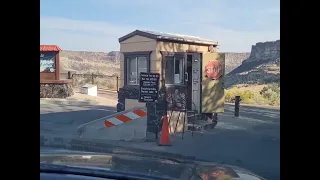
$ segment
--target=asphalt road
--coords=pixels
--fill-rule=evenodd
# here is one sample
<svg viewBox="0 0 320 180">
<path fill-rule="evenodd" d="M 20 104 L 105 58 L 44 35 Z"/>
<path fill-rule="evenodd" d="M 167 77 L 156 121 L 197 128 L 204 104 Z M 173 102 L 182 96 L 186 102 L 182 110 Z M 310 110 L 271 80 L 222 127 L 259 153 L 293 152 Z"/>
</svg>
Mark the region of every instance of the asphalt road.
<svg viewBox="0 0 320 180">
<path fill-rule="evenodd" d="M 43 134 L 58 135 L 77 136 L 77 127 L 82 124 L 110 115 L 116 112 L 115 107 L 103 106 L 96 106 L 89 103 L 80 102 L 78 103 L 74 103 L 71 105 L 64 105 L 66 104 L 61 105 L 53 103 L 51 104 L 42 104 L 40 108 L 40 133 Z M 117 93 L 110 91 L 99 91 L 98 96 L 114 100 L 118 99 L 117 98 Z"/>
<path fill-rule="evenodd" d="M 154 151 L 162 153 L 171 153 L 195 157 L 198 159 L 213 162 L 228 164 L 248 169 L 268 179 L 275 180 L 280 179 L 280 113 L 279 109 L 270 109 L 255 107 L 241 107 L 241 115 L 239 118 L 235 118 L 232 113 L 233 105 L 227 105 L 226 111 L 223 115 L 219 115 L 219 121 L 215 129 L 202 132 L 195 132 L 193 135 L 189 132 L 185 133 L 182 140 L 182 134 L 171 135 L 171 146 L 158 146 L 154 143 L 139 143 L 117 142 L 107 142 L 110 144 L 121 146 Z"/>
<path fill-rule="evenodd" d="M 177 154 L 192 156 L 202 160 L 222 163 L 239 166 L 250 170 L 269 179 L 280 179 L 280 108 L 267 108 L 244 106 L 240 106 L 240 118 L 233 118 L 234 105 L 225 105 L 225 114 L 219 115 L 219 122 L 214 130 L 194 133 L 193 138 L 191 133 L 184 133 L 184 139 L 181 138 L 181 133 L 171 136 L 172 147 L 157 146 L 154 142 L 143 143 L 131 142 L 108 141 L 107 143 L 119 146 L 150 150 L 162 153 L 167 153 L 169 152 Z M 65 106 L 42 105 L 40 109 L 40 132 L 54 134 L 58 136 L 62 134 L 74 135 L 76 132 L 76 127 L 81 124 L 87 122 L 106 116 L 115 112 L 115 109 L 111 107 L 83 105 Z M 106 97 L 115 94 L 106 92 Z"/>
<path fill-rule="evenodd" d="M 239 115 L 242 117 L 246 117 L 256 119 L 274 121 L 280 121 L 280 108 L 278 107 L 258 107 L 252 106 L 240 105 Z M 225 104 L 225 115 L 234 115 L 234 105 L 229 104 Z"/>
<path fill-rule="evenodd" d="M 69 105 L 55 105 L 49 104 L 51 105 L 41 105 L 40 110 L 40 133 L 44 134 L 71 135 L 76 135 L 77 131 L 77 127 L 82 124 L 110 115 L 116 112 L 116 110 L 114 107 L 102 106 L 96 106 L 79 104 Z"/>
<path fill-rule="evenodd" d="M 249 106 L 240 106 L 240 118 L 234 118 L 234 105 L 225 104 L 225 113 L 221 117 L 216 129 L 211 132 L 213 134 L 206 133 L 205 137 L 209 139 L 216 139 L 217 141 L 211 145 L 208 145 L 216 152 L 221 155 L 222 154 L 230 156 L 226 157 L 227 163 L 233 163 L 251 170 L 269 179 L 280 179 L 280 108 L 274 107 L 270 108 Z M 214 158 L 208 154 L 203 158 Z"/>
</svg>

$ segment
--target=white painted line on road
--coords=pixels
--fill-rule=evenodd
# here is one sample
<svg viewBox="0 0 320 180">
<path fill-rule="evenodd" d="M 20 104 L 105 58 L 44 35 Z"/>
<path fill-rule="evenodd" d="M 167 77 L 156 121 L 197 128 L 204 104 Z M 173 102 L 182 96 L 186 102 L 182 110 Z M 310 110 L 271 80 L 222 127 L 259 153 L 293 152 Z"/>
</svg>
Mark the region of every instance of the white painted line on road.
<svg viewBox="0 0 320 180">
<path fill-rule="evenodd" d="M 245 120 L 253 122 L 257 122 L 267 124 L 273 124 L 274 122 L 267 120 L 262 120 L 246 117 L 241 116 L 237 117 L 233 116 L 235 115 L 224 114 L 219 116 L 221 117 L 221 121 L 223 121 L 223 116 L 226 116 L 224 117 L 228 116 L 235 120 Z"/>
</svg>

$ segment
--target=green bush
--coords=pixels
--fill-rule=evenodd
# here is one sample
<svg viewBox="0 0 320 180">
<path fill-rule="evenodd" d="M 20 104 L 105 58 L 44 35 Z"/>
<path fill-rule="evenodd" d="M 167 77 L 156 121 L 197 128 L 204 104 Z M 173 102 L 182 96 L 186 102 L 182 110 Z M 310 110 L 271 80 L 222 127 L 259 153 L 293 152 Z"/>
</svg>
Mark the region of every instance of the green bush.
<svg viewBox="0 0 320 180">
<path fill-rule="evenodd" d="M 280 105 L 280 86 L 277 84 L 271 84 L 273 85 L 269 85 L 263 88 L 260 92 L 260 93 L 264 98 L 268 100 L 268 104 L 271 105 L 278 105 L 276 106 Z"/>
<path fill-rule="evenodd" d="M 279 106 L 280 104 L 280 88 L 278 84 L 274 84 L 266 86 L 259 92 L 256 92 L 248 90 L 241 90 L 240 88 L 234 87 L 225 91 L 225 102 L 231 103 L 235 102 L 234 101 L 235 96 L 240 96 L 242 100 L 241 103 L 245 104 L 249 104 L 266 105 Z"/>
<path fill-rule="evenodd" d="M 234 102 L 233 100 L 235 96 L 233 92 L 229 90 L 226 90 L 225 93 L 225 102 L 231 103 Z"/>
<path fill-rule="evenodd" d="M 261 96 L 262 95 L 265 93 L 270 93 L 271 91 L 277 93 L 275 94 L 280 94 L 280 86 L 277 84 L 273 84 L 271 85 L 265 86 L 260 92 Z"/>
</svg>

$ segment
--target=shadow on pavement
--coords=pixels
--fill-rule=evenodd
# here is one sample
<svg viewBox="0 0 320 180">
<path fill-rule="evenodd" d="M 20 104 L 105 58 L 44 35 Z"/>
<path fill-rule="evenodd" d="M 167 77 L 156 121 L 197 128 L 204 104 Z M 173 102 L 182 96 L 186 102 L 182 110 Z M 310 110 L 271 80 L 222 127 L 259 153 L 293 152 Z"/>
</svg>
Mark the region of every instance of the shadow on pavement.
<svg viewBox="0 0 320 180">
<path fill-rule="evenodd" d="M 84 123 L 86 123 L 103 117 L 108 116 L 116 112 L 116 110 L 114 107 L 104 106 L 88 106 L 84 104 L 82 106 L 80 105 L 75 106 L 59 105 L 55 106 L 49 105 L 44 106 L 40 108 L 40 133 L 58 133 L 61 135 L 68 135 L 76 133 L 78 126 Z"/>
<path fill-rule="evenodd" d="M 40 114 L 40 146 L 57 147 L 68 149 L 84 151 L 114 153 L 120 154 L 123 153 L 137 153 L 147 155 L 160 156 L 168 158 L 180 158 L 192 160 L 198 160 L 221 163 L 238 166 L 252 171 L 268 179 L 280 179 L 280 121 L 276 121 L 263 119 L 235 119 L 227 117 L 221 120 L 213 131 L 195 132 L 193 138 L 190 132 L 184 133 L 184 139 L 181 139 L 181 134 L 176 134 L 171 136 L 172 147 L 157 146 L 155 142 L 139 142 L 104 141 L 98 140 L 86 141 L 78 138 L 73 135 L 80 124 L 86 123 L 102 117 L 107 116 L 115 112 L 115 108 L 106 106 L 97 106 L 83 103 L 76 106 L 66 105 L 56 105 L 60 108 L 65 109 L 58 112 L 55 107 L 51 106 L 46 107 L 52 111 L 45 114 Z M 55 143 L 48 144 L 48 134 L 54 138 L 51 142 L 58 141 Z M 261 115 L 267 115 L 262 112 Z"/>
<path fill-rule="evenodd" d="M 183 140 L 180 133 L 171 136 L 172 147 L 163 146 L 159 146 L 154 142 L 131 142 L 95 140 L 87 141 L 77 138 L 64 139 L 64 143 L 61 147 L 74 150 L 123 154 L 134 154 L 136 153 L 148 156 L 161 156 L 169 159 L 176 158 L 191 160 L 198 160 L 238 166 L 252 171 L 268 179 L 280 179 L 280 132 L 279 123 L 260 121 L 253 121 L 237 120 L 231 119 L 228 125 L 222 123 L 217 125 L 217 128 L 209 131 L 201 132 L 195 132 L 192 138 L 191 132 L 186 132 Z M 46 146 L 55 147 L 55 145 L 49 144 Z"/>
<path fill-rule="evenodd" d="M 218 122 L 218 123 L 215 129 L 209 131 L 193 133 L 195 134 L 192 138 L 191 133 L 186 133 L 183 140 L 181 138 L 181 134 L 172 137 L 172 142 L 176 152 L 183 152 L 187 155 L 196 157 L 204 160 L 234 165 L 248 169 L 268 179 L 280 179 L 280 123 L 271 122 L 259 120 L 256 121 L 252 120 L 249 121 L 236 119 L 231 119 L 227 122 Z"/>
</svg>

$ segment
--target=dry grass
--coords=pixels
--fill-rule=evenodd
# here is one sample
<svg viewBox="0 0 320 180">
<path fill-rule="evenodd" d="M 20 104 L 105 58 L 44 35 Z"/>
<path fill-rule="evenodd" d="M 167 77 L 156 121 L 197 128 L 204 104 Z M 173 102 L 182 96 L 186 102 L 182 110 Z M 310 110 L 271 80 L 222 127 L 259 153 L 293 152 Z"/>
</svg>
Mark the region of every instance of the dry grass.
<svg viewBox="0 0 320 180">
<path fill-rule="evenodd" d="M 120 68 L 119 55 L 116 53 L 91 52 L 77 51 L 62 51 L 60 55 L 60 59 L 61 72 L 73 71 L 77 73 L 77 74 L 81 74 L 92 73 L 106 75 L 119 75 Z"/>
<path fill-rule="evenodd" d="M 62 57 L 61 63 L 63 68 L 62 68 L 64 72 L 67 71 L 75 71 L 75 72 L 80 74 L 91 73 L 106 75 L 119 75 L 120 68 L 120 64 L 105 62 L 97 62 L 93 61 L 89 62 L 88 61 L 84 62 L 79 62 L 71 60 L 67 60 L 63 58 Z"/>
<path fill-rule="evenodd" d="M 254 93 L 258 93 L 267 85 L 261 85 L 245 84 L 237 84 L 239 85 L 235 85 L 234 87 L 242 91 L 250 91 Z"/>
<path fill-rule="evenodd" d="M 62 51 L 60 55 L 60 59 L 61 63 L 60 62 L 61 70 L 61 78 L 66 80 L 67 76 L 67 71 L 71 71 L 75 74 L 78 74 L 73 76 L 73 86 L 78 87 L 82 86 L 87 83 L 93 84 L 97 85 L 99 89 L 117 90 L 117 77 L 120 73 L 120 56 L 119 52 L 112 52 L 108 53 L 98 52 L 73 51 Z M 93 83 L 91 73 L 98 75 L 93 78 Z M 85 77 L 79 74 L 86 74 Z"/>
<path fill-rule="evenodd" d="M 116 76 L 98 76 L 93 78 L 93 83 L 92 80 L 92 76 L 82 77 L 84 76 L 73 76 L 73 86 L 76 87 L 80 87 L 86 84 L 87 83 L 93 84 L 97 85 L 98 89 L 106 89 L 116 91 L 117 89 L 117 81 L 118 81 Z"/>
</svg>

